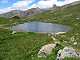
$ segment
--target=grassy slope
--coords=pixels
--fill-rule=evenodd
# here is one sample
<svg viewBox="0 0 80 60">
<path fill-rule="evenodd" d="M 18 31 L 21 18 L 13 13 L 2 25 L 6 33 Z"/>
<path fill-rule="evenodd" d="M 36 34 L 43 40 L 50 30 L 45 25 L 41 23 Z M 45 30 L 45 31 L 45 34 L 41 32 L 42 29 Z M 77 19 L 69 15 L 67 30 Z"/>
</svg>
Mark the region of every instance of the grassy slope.
<svg viewBox="0 0 80 60">
<path fill-rule="evenodd" d="M 45 44 L 53 42 L 47 35 L 43 34 L 29 33 L 23 33 L 19 32 L 21 33 L 17 33 L 13 35 L 12 35 L 10 31 L 6 30 L 0 29 L 0 60 L 28 60 L 26 59 L 31 60 L 32 58 L 31 59 L 32 54 L 34 57 L 37 53 L 40 47 Z"/>
<path fill-rule="evenodd" d="M 33 20 L 46 22 L 57 23 L 67 25 L 71 27 L 73 29 L 65 35 L 67 37 L 63 37 L 63 38 L 59 36 L 58 39 L 61 40 L 62 43 L 62 40 L 69 41 L 71 42 L 66 43 L 68 44 L 66 45 L 74 45 L 72 44 L 73 42 L 70 41 L 70 37 L 71 38 L 73 35 L 76 42 L 77 40 L 78 44 L 78 45 L 73 47 L 80 48 L 80 43 L 79 45 L 80 40 L 80 36 L 79 38 L 80 34 L 80 19 L 77 20 L 76 18 L 80 18 L 80 7 L 79 9 L 80 5 L 80 4 L 78 5 L 69 7 L 65 9 L 58 9 L 55 11 L 49 11 L 45 13 L 39 14 L 41 15 L 36 15 L 31 17 L 25 18 L 28 19 L 30 21 L 35 21 Z M 63 43 L 64 43 L 64 42 L 63 41 Z"/>
<path fill-rule="evenodd" d="M 14 34 L 15 35 L 11 35 L 11 31 L 3 29 L 0 29 L 0 60 L 55 60 L 55 55 L 56 57 L 55 53 L 53 53 L 45 59 L 46 58 L 42 58 L 40 59 L 36 57 L 37 53 L 41 46 L 47 44 L 47 43 L 51 43 L 53 42 L 51 38 L 50 38 L 46 35 L 45 34 L 29 33 L 22 33 L 22 32 Z M 76 5 L 78 6 L 71 7 L 64 9 L 59 9 L 55 11 L 50 11 L 43 13 L 41 13 L 41 14 L 30 17 L 28 17 L 23 20 L 20 20 L 16 19 L 18 20 L 12 19 L 6 20 L 3 18 L 0 19 L 0 25 L 9 24 L 7 25 L 12 25 L 12 23 L 17 23 L 15 22 L 19 23 L 32 21 L 41 21 L 46 22 L 57 23 L 71 26 L 72 28 L 72 30 L 64 35 L 65 36 L 61 35 L 56 37 L 61 43 L 63 46 L 72 46 L 77 49 L 80 50 L 80 19 L 78 20 L 75 18 L 80 17 L 80 5 Z M 72 43 L 74 42 L 71 41 L 71 37 L 73 37 L 73 35 L 76 42 L 77 40 L 78 44 L 74 46 Z M 63 42 L 66 41 L 67 41 L 67 43 Z M 76 59 L 74 60 L 78 60 L 80 59 Z"/>
</svg>

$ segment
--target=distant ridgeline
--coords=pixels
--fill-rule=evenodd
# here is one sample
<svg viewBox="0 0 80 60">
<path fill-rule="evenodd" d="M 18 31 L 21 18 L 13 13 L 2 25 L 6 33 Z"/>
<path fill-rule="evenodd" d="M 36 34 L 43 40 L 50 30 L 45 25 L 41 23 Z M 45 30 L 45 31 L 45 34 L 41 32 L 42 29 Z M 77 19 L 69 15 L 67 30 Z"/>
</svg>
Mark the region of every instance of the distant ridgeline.
<svg viewBox="0 0 80 60">
<path fill-rule="evenodd" d="M 62 9 L 72 6 L 79 4 L 80 4 L 80 1 L 77 1 L 63 6 L 57 6 L 54 4 L 52 8 L 48 9 L 40 9 L 39 7 L 35 8 L 32 8 L 25 11 L 18 10 L 14 10 L 3 14 L 0 14 L 0 17 L 12 18 L 16 18 L 23 17 L 30 16 L 41 13 L 41 12 L 45 12 L 47 10 L 53 10 Z M 63 0 L 56 0 L 59 1 L 65 1 Z"/>
<path fill-rule="evenodd" d="M 77 2 L 73 2 L 69 4 L 63 6 L 61 7 L 67 8 L 67 7 L 76 5 L 80 4 L 80 1 L 75 1 Z"/>
<path fill-rule="evenodd" d="M 37 7 L 38 8 L 32 8 L 25 11 L 17 10 L 13 10 L 9 12 L 2 14 L 0 14 L 1 17 L 11 18 L 16 17 L 24 17 L 29 16 L 43 12 L 44 10 L 41 9 Z"/>
<path fill-rule="evenodd" d="M 55 10 L 61 10 L 65 8 L 67 8 L 76 5 L 80 4 L 80 1 L 72 2 L 73 3 L 67 4 L 68 5 L 58 6 L 55 3 L 52 8 L 50 8 L 49 10 L 54 10 L 55 11 Z M 59 2 L 60 0 L 58 0 Z M 62 1 L 62 0 L 61 1 Z"/>
</svg>

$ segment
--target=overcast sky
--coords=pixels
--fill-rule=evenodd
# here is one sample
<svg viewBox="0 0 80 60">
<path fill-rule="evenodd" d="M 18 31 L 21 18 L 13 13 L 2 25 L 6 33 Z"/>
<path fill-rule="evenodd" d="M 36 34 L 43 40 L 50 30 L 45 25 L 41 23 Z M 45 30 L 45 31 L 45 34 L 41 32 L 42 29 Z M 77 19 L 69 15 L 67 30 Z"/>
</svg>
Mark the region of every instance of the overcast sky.
<svg viewBox="0 0 80 60">
<path fill-rule="evenodd" d="M 17 9 L 18 10 L 27 10 L 28 9 L 37 7 L 42 8 L 49 8 L 53 6 L 53 4 L 55 4 L 59 6 L 60 6 L 71 3 L 72 2 L 77 1 L 79 0 L 0 0 L 0 14 L 3 13 L 13 10 Z"/>
</svg>

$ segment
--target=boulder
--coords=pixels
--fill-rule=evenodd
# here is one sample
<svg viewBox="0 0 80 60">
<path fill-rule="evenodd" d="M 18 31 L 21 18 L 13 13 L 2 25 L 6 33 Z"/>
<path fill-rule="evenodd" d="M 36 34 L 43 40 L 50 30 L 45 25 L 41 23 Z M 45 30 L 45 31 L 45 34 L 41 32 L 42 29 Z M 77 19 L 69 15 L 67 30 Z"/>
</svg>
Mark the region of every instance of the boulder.
<svg viewBox="0 0 80 60">
<path fill-rule="evenodd" d="M 49 44 L 42 46 L 42 47 L 38 53 L 38 57 L 47 57 L 50 53 L 51 55 L 52 50 L 56 47 L 56 44 Z"/>
<path fill-rule="evenodd" d="M 58 51 L 56 60 L 61 60 L 65 58 L 66 57 L 80 57 L 80 52 L 78 52 L 74 49 L 71 47 L 65 47 L 63 48 L 65 49 L 61 50 Z"/>
</svg>

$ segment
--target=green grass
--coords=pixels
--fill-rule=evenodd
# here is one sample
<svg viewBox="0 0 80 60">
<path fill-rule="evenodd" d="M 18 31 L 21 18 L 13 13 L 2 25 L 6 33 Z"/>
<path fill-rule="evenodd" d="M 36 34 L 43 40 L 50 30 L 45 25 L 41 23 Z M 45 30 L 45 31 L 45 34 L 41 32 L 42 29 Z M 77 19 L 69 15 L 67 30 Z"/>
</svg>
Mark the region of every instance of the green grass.
<svg viewBox="0 0 80 60">
<path fill-rule="evenodd" d="M 13 35 L 12 36 L 11 31 L 7 30 L 0 29 L 0 60 L 30 60 L 33 58 L 31 57 L 32 55 L 35 56 L 37 55 L 37 53 L 41 47 L 42 46 L 48 43 L 52 43 L 53 42 L 52 39 L 51 39 L 45 34 L 30 33 L 26 33 L 25 31 L 25 33 L 19 32 Z"/>
<path fill-rule="evenodd" d="M 80 18 L 80 9 L 80 5 L 76 5 L 76 6 L 69 7 L 65 9 L 61 9 L 60 11 L 60 9 L 55 11 L 49 10 L 51 11 L 46 12 L 36 15 L 30 17 L 26 17 L 19 19 L 12 19 L 0 18 L 0 25 L 11 26 L 11 25 L 15 25 L 14 23 L 18 24 L 21 23 L 35 21 L 40 21 L 45 22 L 56 23 L 70 26 L 72 28 L 71 31 L 67 32 L 67 33 L 62 35 L 58 35 L 56 38 L 62 43 L 60 44 L 62 45 L 57 48 L 54 50 L 53 51 L 51 55 L 50 55 L 46 58 L 38 58 L 37 55 L 38 52 L 41 47 L 46 44 L 50 43 L 54 43 L 54 42 L 51 38 L 46 35 L 48 34 L 42 34 L 26 32 L 17 32 L 17 33 L 12 35 L 11 33 L 12 31 L 4 29 L 1 29 L 0 27 L 0 60 L 55 60 L 56 56 L 58 50 L 56 50 L 62 47 L 61 46 L 70 46 L 71 46 L 80 51 L 80 19 L 79 20 L 75 19 L 78 17 Z M 74 40 L 78 42 L 78 44 L 77 45 L 73 45 L 73 41 L 72 43 L 71 38 L 72 37 L 74 36 Z M 66 58 L 64 60 L 78 60 L 80 59 Z M 65 41 L 67 42 L 64 42 Z"/>
</svg>

